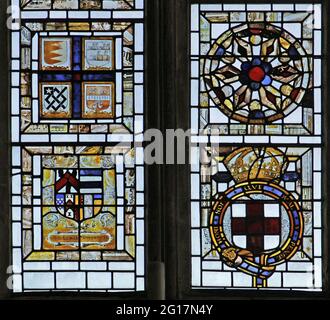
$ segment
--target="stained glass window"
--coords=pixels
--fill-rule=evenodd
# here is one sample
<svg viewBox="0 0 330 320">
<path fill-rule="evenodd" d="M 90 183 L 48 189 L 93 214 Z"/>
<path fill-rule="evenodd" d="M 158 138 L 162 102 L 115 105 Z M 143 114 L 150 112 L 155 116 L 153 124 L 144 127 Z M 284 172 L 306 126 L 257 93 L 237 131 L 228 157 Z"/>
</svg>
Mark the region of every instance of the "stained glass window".
<svg viewBox="0 0 330 320">
<path fill-rule="evenodd" d="M 12 5 L 21 8 L 21 25 L 19 30 L 13 30 L 11 34 L 11 112 L 12 176 L 12 255 L 14 270 L 14 292 L 49 291 L 63 291 L 67 290 L 112 292 L 121 291 L 145 291 L 144 180 L 143 149 L 134 144 L 144 129 L 144 0 L 41 0 L 12 0 Z"/>
<path fill-rule="evenodd" d="M 191 167 L 191 254 L 192 270 L 191 285 L 193 289 L 230 289 L 289 290 L 322 291 L 322 157 L 323 153 L 322 122 L 322 10 L 321 4 L 219 4 L 202 2 L 191 5 L 191 86 L 191 126 L 195 133 L 199 133 L 194 140 L 200 142 L 193 146 L 193 163 Z"/>
</svg>

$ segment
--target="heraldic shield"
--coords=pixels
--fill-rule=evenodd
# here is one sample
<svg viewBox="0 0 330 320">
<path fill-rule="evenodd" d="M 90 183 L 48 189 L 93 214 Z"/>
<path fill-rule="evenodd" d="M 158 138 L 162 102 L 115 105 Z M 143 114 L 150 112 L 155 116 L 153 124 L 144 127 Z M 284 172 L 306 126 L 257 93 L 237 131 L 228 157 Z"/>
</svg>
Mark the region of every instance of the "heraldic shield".
<svg viewBox="0 0 330 320">
<path fill-rule="evenodd" d="M 115 204 L 115 169 L 79 168 L 73 165 L 74 168 L 67 169 L 59 168 L 50 170 L 45 168 L 43 172 L 44 194 L 44 202 L 50 201 L 55 207 L 44 207 L 44 210 L 52 210 L 44 216 L 43 225 L 43 245 L 45 250 L 110 250 L 115 249 L 116 239 L 115 235 L 116 225 L 116 221 L 115 217 L 116 209 L 113 205 Z M 105 193 L 111 196 L 105 203 L 104 198 Z M 72 159 L 74 164 L 76 160 Z M 92 158 L 87 161 L 93 161 Z"/>
</svg>

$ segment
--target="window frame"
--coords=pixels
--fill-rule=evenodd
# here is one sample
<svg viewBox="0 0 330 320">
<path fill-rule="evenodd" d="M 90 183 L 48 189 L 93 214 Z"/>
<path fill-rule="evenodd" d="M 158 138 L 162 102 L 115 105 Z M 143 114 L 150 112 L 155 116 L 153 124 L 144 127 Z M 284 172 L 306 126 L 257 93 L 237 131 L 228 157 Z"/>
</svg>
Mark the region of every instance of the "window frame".
<svg viewBox="0 0 330 320">
<path fill-rule="evenodd" d="M 328 260 L 330 253 L 329 249 L 330 243 L 328 226 L 330 222 L 328 212 L 330 205 L 327 195 L 330 189 L 330 183 L 324 179 L 323 184 L 323 266 L 323 292 L 317 292 L 282 290 L 230 289 L 191 289 L 191 247 L 190 224 L 191 219 L 190 210 L 190 166 L 187 165 L 179 169 L 177 165 L 172 174 L 166 173 L 166 184 L 172 184 L 172 191 L 175 186 L 178 191 L 175 198 L 175 203 L 168 211 L 179 217 L 176 224 L 176 228 L 171 228 L 171 223 L 166 223 L 167 229 L 166 234 L 172 242 L 177 243 L 176 252 L 166 251 L 169 253 L 166 260 L 166 270 L 168 275 L 167 292 L 170 298 L 203 300 L 214 299 L 286 299 L 295 299 L 299 298 L 310 299 L 326 299 L 330 297 L 329 285 Z M 197 3 L 218 4 L 234 3 L 260 4 L 262 1 L 240 0 L 223 1 L 209 0 L 176 0 L 172 3 L 167 3 L 168 9 L 162 12 L 169 12 L 166 20 L 175 28 L 172 32 L 176 35 L 175 39 L 171 38 L 167 39 L 168 43 L 163 47 L 175 47 L 174 57 L 168 59 L 172 61 L 170 71 L 172 79 L 176 79 L 175 96 L 172 103 L 176 110 L 174 122 L 175 128 L 189 129 L 190 123 L 190 68 L 188 64 L 190 53 L 190 6 Z M 330 122 L 329 101 L 328 95 L 329 91 L 330 71 L 328 62 L 330 58 L 329 49 L 330 38 L 329 25 L 330 7 L 328 2 L 324 0 L 317 1 L 299 0 L 285 1 L 274 0 L 270 2 L 283 4 L 300 3 L 322 3 L 323 12 L 323 50 L 322 55 L 324 60 L 322 73 L 323 77 L 323 134 L 327 133 Z M 328 137 L 324 134 L 323 155 L 323 163 L 328 165 L 330 158 L 330 153 Z M 186 157 L 189 157 L 189 147 L 186 147 Z M 327 174 L 328 166 L 322 169 Z M 169 78 L 168 89 L 172 84 Z M 172 216 L 168 221 L 174 221 Z M 174 272 L 173 266 L 178 267 Z M 175 284 L 176 288 L 171 284 Z M 162 55 L 164 50 L 161 50 Z"/>
<path fill-rule="evenodd" d="M 156 236 L 161 233 L 161 211 L 157 210 L 159 201 L 160 179 L 160 169 L 155 166 L 145 166 L 145 258 L 146 282 L 145 291 L 129 293 L 111 293 L 89 292 L 74 293 L 57 291 L 53 292 L 14 293 L 7 288 L 7 281 L 10 281 L 11 272 L 10 268 L 11 260 L 11 219 L 10 214 L 11 175 L 10 128 L 10 96 L 9 92 L 10 66 L 10 40 L 11 32 L 8 28 L 6 32 L 1 33 L 0 38 L 2 45 L 0 49 L 0 55 L 2 67 L 0 92 L 3 98 L 3 106 L 0 130 L 0 166 L 1 170 L 0 179 L 0 197 L 1 205 L 0 228 L 0 298 L 7 300 L 25 300 L 29 299 L 48 300 L 67 298 L 75 300 L 88 299 L 117 300 L 130 300 L 162 299 L 164 295 L 158 283 L 162 282 L 163 256 L 161 245 L 161 237 Z M 152 115 L 155 107 L 159 109 L 157 88 L 153 84 L 159 82 L 159 73 L 152 70 L 159 65 L 159 51 L 154 39 L 158 39 L 159 33 L 158 22 L 159 8 L 159 0 L 145 0 L 145 16 L 144 21 L 145 25 L 144 40 L 145 70 L 144 100 L 145 110 L 145 129 L 159 127 L 159 118 Z M 8 0 L 0 2 L 1 22 L 4 27 L 8 18 L 7 9 L 12 1 Z"/>
</svg>

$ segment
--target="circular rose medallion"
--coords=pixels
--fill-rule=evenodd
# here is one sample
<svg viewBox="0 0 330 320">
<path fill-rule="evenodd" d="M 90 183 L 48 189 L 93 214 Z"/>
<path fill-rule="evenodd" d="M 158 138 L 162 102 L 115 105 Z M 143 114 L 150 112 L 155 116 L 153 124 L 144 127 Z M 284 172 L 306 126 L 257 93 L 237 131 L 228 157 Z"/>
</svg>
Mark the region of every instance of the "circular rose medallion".
<svg viewBox="0 0 330 320">
<path fill-rule="evenodd" d="M 258 23 L 241 25 L 229 30 L 220 36 L 214 44 L 205 59 L 203 75 L 207 91 L 215 104 L 230 118 L 244 123 L 255 124 L 265 124 L 274 122 L 287 116 L 298 107 L 310 85 L 311 79 L 309 60 L 307 53 L 295 37 L 286 31 L 270 24 Z"/>
</svg>

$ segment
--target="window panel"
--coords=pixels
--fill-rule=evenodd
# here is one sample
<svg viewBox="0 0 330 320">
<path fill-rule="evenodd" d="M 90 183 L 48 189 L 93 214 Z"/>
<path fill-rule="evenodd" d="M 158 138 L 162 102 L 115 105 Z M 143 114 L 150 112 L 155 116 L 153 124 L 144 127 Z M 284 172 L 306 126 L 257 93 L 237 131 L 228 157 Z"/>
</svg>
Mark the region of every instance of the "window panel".
<svg viewBox="0 0 330 320">
<path fill-rule="evenodd" d="M 145 291 L 144 173 L 142 148 L 133 146 L 136 135 L 144 131 L 144 64 L 144 24 L 143 0 L 68 1 L 22 1 L 21 3 L 22 18 L 20 31 L 12 31 L 12 63 L 11 82 L 12 92 L 12 242 L 14 273 L 14 292 L 77 290 L 81 291 L 124 292 Z"/>
<path fill-rule="evenodd" d="M 256 6 L 242 5 L 242 11 L 227 11 L 229 5 L 203 5 L 193 4 L 192 9 L 191 44 L 191 65 L 192 111 L 198 113 L 199 117 L 192 118 L 192 128 L 200 130 L 216 129 L 219 135 L 255 135 L 268 137 L 273 136 L 320 136 L 320 106 L 313 107 L 313 101 L 320 101 L 321 74 L 321 22 L 314 23 L 314 15 L 320 16 L 320 6 L 314 5 L 301 8 L 298 4 L 293 11 L 290 4 L 283 12 L 280 6 L 273 4 L 271 12 L 266 12 L 271 5 L 265 5 L 263 11 L 254 11 Z"/>
<path fill-rule="evenodd" d="M 22 142 L 34 142 L 34 133 L 44 133 L 41 138 L 43 142 L 55 142 L 59 140 L 75 142 L 79 140 L 87 141 L 95 139 L 99 142 L 106 142 L 111 140 L 109 133 L 131 134 L 142 132 L 136 131 L 137 114 L 143 112 L 143 93 L 143 83 L 137 84 L 134 78 L 143 72 L 143 61 L 135 61 L 142 58 L 141 43 L 143 36 L 143 24 L 137 23 L 117 21 L 112 23 L 102 21 L 65 23 L 59 22 L 32 23 L 23 21 L 22 32 L 13 32 L 12 39 L 13 47 L 13 54 L 17 54 L 18 60 L 21 52 L 20 69 L 12 72 L 12 85 L 15 89 L 21 86 L 21 111 L 17 111 L 17 104 L 12 101 L 17 121 L 19 113 L 21 124 L 20 128 L 13 125 L 13 133 L 17 143 L 20 136 Z M 134 33 L 137 28 L 139 32 L 138 44 L 134 40 Z M 90 107 L 99 104 L 103 105 L 97 108 Z M 19 46 L 19 38 L 21 43 L 21 51 Z M 139 96 L 134 95 L 139 90 Z"/>
<path fill-rule="evenodd" d="M 191 235 L 192 249 L 191 254 L 192 270 L 191 285 L 193 289 L 268 289 L 322 291 L 322 153 L 322 58 L 321 5 L 240 4 L 228 5 L 203 3 L 191 5 L 191 125 L 194 132 L 200 132 L 194 139 L 201 142 L 193 146 L 193 164 L 191 168 Z"/>
</svg>

